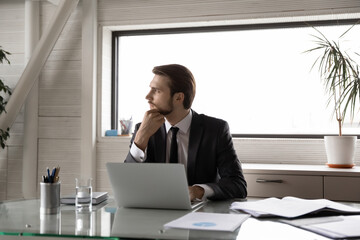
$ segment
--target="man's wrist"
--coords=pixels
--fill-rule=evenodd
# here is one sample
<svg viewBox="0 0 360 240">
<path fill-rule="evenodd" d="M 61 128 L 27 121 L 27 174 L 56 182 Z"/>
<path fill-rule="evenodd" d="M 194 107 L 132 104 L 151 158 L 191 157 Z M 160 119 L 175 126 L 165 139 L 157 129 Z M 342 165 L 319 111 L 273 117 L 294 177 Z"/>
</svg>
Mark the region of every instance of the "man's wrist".
<svg viewBox="0 0 360 240">
<path fill-rule="evenodd" d="M 136 135 L 133 143 L 140 149 L 143 151 L 145 151 L 146 148 L 149 140 L 150 139 L 144 136 L 140 133 L 138 132 Z"/>
<path fill-rule="evenodd" d="M 197 185 L 193 185 L 196 186 L 201 187 L 204 191 L 204 193 L 202 197 L 203 198 L 199 198 L 202 200 L 206 200 L 208 197 L 212 197 L 214 195 L 214 191 L 209 185 L 205 184 L 195 184 Z"/>
</svg>

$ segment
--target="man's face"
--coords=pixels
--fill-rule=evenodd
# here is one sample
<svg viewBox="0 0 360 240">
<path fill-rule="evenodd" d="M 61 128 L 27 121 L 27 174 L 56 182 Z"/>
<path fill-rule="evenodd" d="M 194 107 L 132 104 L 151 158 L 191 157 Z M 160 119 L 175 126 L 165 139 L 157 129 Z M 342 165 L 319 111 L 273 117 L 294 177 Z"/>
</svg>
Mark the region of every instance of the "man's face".
<svg viewBox="0 0 360 240">
<path fill-rule="evenodd" d="M 169 114 L 173 111 L 174 108 L 171 95 L 170 94 L 169 81 L 168 77 L 159 75 L 155 75 L 153 79 L 150 83 L 150 88 L 151 88 L 148 94 L 146 95 L 146 99 L 147 99 L 151 109 L 157 109 L 161 114 L 165 116 Z"/>
</svg>

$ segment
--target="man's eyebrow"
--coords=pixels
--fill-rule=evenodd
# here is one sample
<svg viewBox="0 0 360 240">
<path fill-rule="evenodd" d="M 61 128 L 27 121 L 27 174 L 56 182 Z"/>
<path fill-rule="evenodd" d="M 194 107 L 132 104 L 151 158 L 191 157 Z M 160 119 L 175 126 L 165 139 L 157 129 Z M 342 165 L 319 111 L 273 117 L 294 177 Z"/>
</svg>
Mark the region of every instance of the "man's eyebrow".
<svg viewBox="0 0 360 240">
<path fill-rule="evenodd" d="M 151 86 L 149 87 L 153 90 L 162 90 L 160 88 L 156 87 L 151 87 Z"/>
</svg>

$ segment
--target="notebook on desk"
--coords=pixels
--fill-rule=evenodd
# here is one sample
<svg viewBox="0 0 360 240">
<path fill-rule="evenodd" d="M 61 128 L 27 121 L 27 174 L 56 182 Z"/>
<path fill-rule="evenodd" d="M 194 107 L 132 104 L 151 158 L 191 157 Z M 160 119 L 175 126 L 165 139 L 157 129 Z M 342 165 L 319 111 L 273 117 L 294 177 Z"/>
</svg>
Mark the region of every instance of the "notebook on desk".
<svg viewBox="0 0 360 240">
<path fill-rule="evenodd" d="M 204 202 L 197 202 L 191 203 L 189 197 L 187 180 L 184 165 L 180 164 L 150 163 L 143 163 L 139 164 L 133 163 L 114 163 L 108 162 L 106 165 L 108 174 L 116 202 L 119 207 L 134 208 L 172 209 L 180 209 L 187 210 L 199 207 Z"/>
</svg>

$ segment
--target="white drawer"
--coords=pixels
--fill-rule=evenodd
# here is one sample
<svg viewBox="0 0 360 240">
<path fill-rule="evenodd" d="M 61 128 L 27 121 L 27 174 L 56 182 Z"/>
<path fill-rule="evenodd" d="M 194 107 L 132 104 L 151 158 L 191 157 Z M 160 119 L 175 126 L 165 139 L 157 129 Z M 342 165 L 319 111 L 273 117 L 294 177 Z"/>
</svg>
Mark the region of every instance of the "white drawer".
<svg viewBox="0 0 360 240">
<path fill-rule="evenodd" d="M 248 197 L 277 197 L 292 196 L 304 198 L 323 198 L 323 176 L 313 176 L 291 175 L 284 175 L 262 174 L 244 174 L 246 180 L 248 185 Z"/>
<path fill-rule="evenodd" d="M 339 177 L 325 176 L 324 179 L 324 197 L 331 200 L 344 201 L 360 201 L 360 178 L 358 177 Z"/>
</svg>

